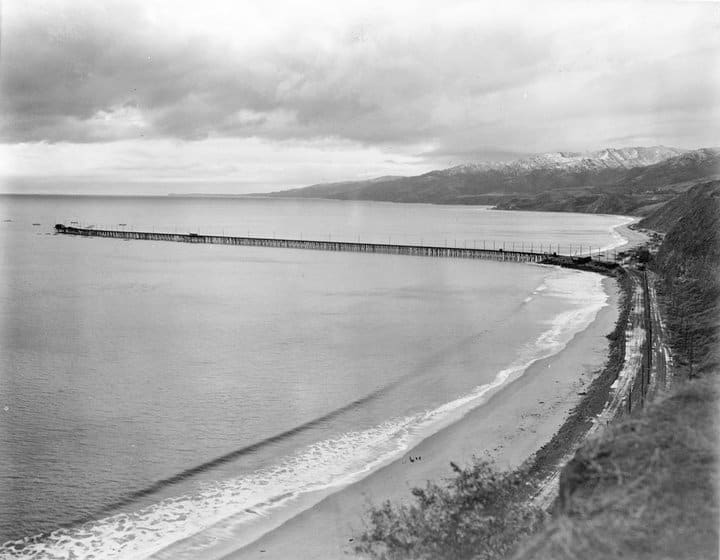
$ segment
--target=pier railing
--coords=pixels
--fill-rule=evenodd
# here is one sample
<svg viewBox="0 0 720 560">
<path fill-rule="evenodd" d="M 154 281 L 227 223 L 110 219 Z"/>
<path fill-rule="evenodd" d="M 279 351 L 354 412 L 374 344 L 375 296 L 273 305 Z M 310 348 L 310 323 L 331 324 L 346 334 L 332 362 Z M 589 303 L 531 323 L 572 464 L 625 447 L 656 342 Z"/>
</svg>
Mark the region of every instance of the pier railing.
<svg viewBox="0 0 720 560">
<path fill-rule="evenodd" d="M 191 243 L 283 248 L 368 253 L 393 254 L 403 255 L 459 258 L 522 262 L 540 262 L 557 255 L 553 253 L 535 251 L 475 248 L 447 247 L 427 245 L 408 245 L 404 244 L 292 239 L 198 234 L 194 233 L 180 233 L 116 230 L 88 228 L 57 224 L 55 228 L 57 233 L 68 235 L 135 240 L 165 241 Z"/>
</svg>

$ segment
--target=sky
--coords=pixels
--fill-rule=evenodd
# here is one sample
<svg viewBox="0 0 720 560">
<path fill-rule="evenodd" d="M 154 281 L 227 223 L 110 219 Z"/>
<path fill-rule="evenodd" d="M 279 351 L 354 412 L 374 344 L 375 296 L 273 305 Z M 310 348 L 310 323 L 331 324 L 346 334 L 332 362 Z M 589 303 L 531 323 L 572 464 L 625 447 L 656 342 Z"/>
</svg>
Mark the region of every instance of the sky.
<svg viewBox="0 0 720 560">
<path fill-rule="evenodd" d="M 720 144 L 720 2 L 564 2 L 348 0 L 330 2 L 206 0 L 3 0 L 0 27 L 0 192 L 79 192 L 163 194 L 169 192 L 262 192 L 329 181 L 354 180 L 387 175 L 410 175 L 478 160 L 507 160 L 538 152 L 595 150 L 607 147 L 663 145 L 689 149 Z"/>
</svg>

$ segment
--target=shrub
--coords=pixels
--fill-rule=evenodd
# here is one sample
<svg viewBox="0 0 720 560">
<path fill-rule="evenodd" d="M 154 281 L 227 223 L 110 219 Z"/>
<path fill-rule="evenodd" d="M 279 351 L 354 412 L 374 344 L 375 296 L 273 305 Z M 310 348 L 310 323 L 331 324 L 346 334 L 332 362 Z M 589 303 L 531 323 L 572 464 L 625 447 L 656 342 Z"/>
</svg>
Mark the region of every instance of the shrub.
<svg viewBox="0 0 720 560">
<path fill-rule="evenodd" d="M 464 470 L 451 462 L 455 475 L 441 484 L 429 482 L 425 488 L 413 488 L 413 504 L 393 506 L 389 501 L 370 511 L 368 527 L 360 537 L 356 552 L 378 559 L 391 560 L 410 558 L 423 559 L 470 559 L 487 560 L 506 557 L 522 537 L 531 534 L 539 528 L 545 515 L 541 510 L 528 505 L 525 499 L 525 471 L 499 472 L 493 469 L 489 463 L 476 460 L 472 465 Z"/>
</svg>

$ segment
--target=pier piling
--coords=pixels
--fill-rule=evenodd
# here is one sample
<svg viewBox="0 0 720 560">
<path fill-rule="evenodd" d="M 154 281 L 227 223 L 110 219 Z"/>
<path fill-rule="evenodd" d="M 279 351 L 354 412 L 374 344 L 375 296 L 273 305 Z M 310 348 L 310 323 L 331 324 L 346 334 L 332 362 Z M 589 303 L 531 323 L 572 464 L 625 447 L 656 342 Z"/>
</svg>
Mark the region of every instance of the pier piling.
<svg viewBox="0 0 720 560">
<path fill-rule="evenodd" d="M 304 240 L 301 233 L 299 239 L 284 239 L 275 237 L 274 232 L 272 238 L 227 236 L 223 235 L 204 235 L 196 232 L 188 233 L 176 233 L 149 231 L 139 231 L 86 228 L 57 224 L 55 228 L 57 233 L 67 235 L 121 239 L 146 240 L 243 246 L 266 247 L 371 253 L 473 259 L 486 259 L 521 263 L 546 261 L 549 255 L 543 252 L 533 252 L 531 243 L 531 251 L 515 250 L 506 251 L 504 241 L 502 249 L 496 249 L 494 240 L 492 249 L 487 249 L 483 240 L 483 249 L 475 248 L 475 241 L 471 250 L 465 242 L 463 247 L 448 247 L 446 241 L 445 246 L 388 244 L 360 242 L 359 235 L 357 242 L 332 241 L 332 236 L 328 233 L 328 240 Z"/>
</svg>

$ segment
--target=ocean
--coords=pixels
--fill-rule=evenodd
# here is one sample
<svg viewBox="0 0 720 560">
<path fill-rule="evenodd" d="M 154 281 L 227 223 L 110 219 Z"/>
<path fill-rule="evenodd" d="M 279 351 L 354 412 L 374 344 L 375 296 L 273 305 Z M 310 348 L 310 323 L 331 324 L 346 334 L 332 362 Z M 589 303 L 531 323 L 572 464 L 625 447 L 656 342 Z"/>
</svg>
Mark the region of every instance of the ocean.
<svg viewBox="0 0 720 560">
<path fill-rule="evenodd" d="M 227 547 L 248 542 L 326 493 L 358 480 L 479 405 L 536 361 L 560 351 L 576 333 L 588 326 L 607 299 L 598 275 L 538 265 L 400 256 L 83 238 L 52 235 L 54 223 L 148 230 L 477 247 L 546 248 L 563 252 L 611 251 L 625 241 L 614 228 L 629 221 L 625 217 L 495 211 L 480 207 L 254 198 L 21 196 L 2 195 L 0 201 L 0 543 L 0 558 L 209 558 Z"/>
</svg>

